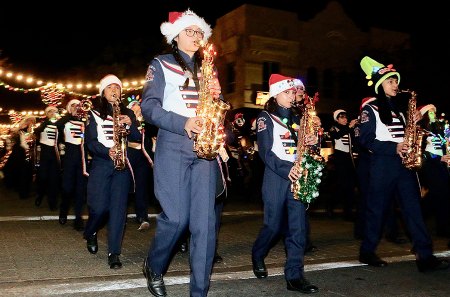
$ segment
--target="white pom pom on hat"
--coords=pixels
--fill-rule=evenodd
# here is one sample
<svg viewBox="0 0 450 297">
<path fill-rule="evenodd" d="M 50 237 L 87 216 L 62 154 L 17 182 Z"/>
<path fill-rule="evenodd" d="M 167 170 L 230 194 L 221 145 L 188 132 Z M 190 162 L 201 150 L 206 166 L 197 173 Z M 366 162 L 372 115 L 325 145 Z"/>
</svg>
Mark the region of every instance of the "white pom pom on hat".
<svg viewBox="0 0 450 297">
<path fill-rule="evenodd" d="M 295 89 L 296 87 L 294 80 L 294 78 L 289 77 L 278 74 L 272 74 L 269 79 L 269 93 L 270 97 L 274 97 L 284 91 L 291 89 Z"/>
<path fill-rule="evenodd" d="M 120 79 L 116 76 L 112 74 L 108 74 L 100 80 L 99 90 L 99 94 L 102 95 L 103 90 L 108 86 L 114 83 L 120 86 L 120 88 L 122 93 L 122 83 Z"/>
<path fill-rule="evenodd" d="M 426 104 L 428 105 L 420 106 L 418 109 L 420 112 L 422 116 L 430 110 L 433 109 L 436 111 L 437 110 L 435 106 L 432 104 Z"/>
<path fill-rule="evenodd" d="M 188 9 L 184 12 L 169 12 L 169 22 L 163 22 L 160 27 L 161 32 L 166 38 L 167 43 L 171 44 L 173 39 L 184 29 L 190 26 L 195 25 L 199 27 L 204 33 L 203 41 L 206 42 L 212 34 L 212 30 L 210 26 L 206 22 L 203 18 L 200 17 L 192 11 Z"/>
</svg>

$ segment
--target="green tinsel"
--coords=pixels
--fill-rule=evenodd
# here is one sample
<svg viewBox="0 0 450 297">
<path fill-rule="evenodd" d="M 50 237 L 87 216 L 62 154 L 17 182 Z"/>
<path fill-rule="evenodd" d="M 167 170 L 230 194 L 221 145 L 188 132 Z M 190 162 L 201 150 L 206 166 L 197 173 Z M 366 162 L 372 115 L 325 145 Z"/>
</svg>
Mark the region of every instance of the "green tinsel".
<svg viewBox="0 0 450 297">
<path fill-rule="evenodd" d="M 319 186 L 321 181 L 322 175 L 322 171 L 324 168 L 325 164 L 321 156 L 312 156 L 308 154 L 304 154 L 301 160 L 301 168 L 302 173 L 301 177 L 297 180 L 296 185 L 299 190 L 294 194 L 294 198 L 304 203 L 310 203 L 319 196 Z"/>
</svg>

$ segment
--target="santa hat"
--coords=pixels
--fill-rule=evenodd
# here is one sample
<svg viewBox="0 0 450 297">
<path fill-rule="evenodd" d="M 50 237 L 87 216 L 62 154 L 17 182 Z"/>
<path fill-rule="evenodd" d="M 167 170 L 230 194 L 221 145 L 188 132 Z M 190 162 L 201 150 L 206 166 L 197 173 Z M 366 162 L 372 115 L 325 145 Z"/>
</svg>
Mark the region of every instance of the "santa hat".
<svg viewBox="0 0 450 297">
<path fill-rule="evenodd" d="M 203 40 L 205 42 L 208 40 L 212 33 L 211 27 L 205 22 L 205 20 L 197 15 L 192 11 L 188 9 L 184 12 L 169 12 L 169 22 L 163 22 L 160 27 L 161 32 L 166 38 L 168 44 L 171 44 L 173 39 L 184 29 L 190 26 L 195 25 L 199 27 L 204 33 Z"/>
<path fill-rule="evenodd" d="M 375 101 L 377 99 L 374 97 L 367 97 L 363 99 L 362 99 L 360 107 L 360 112 L 364 107 L 364 106 L 370 103 L 371 102 Z"/>
<path fill-rule="evenodd" d="M 287 90 L 291 89 L 295 89 L 294 79 L 290 77 L 288 77 L 278 74 L 272 74 L 269 79 L 269 93 L 270 97 L 274 97 L 280 93 Z"/>
<path fill-rule="evenodd" d="M 72 112 L 71 107 L 72 104 L 80 104 L 80 101 L 77 99 L 72 99 L 67 103 L 66 108 L 66 110 L 69 114 L 70 113 Z"/>
<path fill-rule="evenodd" d="M 420 112 L 422 116 L 429 111 L 429 110 L 434 109 L 436 113 L 437 108 L 436 110 L 436 107 L 432 104 L 426 104 L 428 105 L 420 106 L 418 109 Z"/>
<path fill-rule="evenodd" d="M 301 88 L 305 88 L 304 84 L 303 83 L 300 79 L 294 79 L 294 86 L 298 88 L 301 87 Z"/>
<path fill-rule="evenodd" d="M 58 112 L 58 108 L 56 106 L 50 105 L 46 107 L 44 111 L 45 115 L 47 115 L 50 111 L 54 110 L 52 111 Z"/>
<path fill-rule="evenodd" d="M 342 109 L 337 109 L 339 110 L 335 110 L 333 114 L 333 117 L 336 122 L 338 118 L 338 116 L 342 113 L 346 113 L 346 111 Z"/>
<path fill-rule="evenodd" d="M 99 94 L 102 95 L 103 90 L 108 86 L 112 84 L 116 84 L 120 86 L 121 91 L 122 93 L 122 83 L 118 77 L 112 74 L 108 74 L 100 80 L 99 90 Z"/>
<path fill-rule="evenodd" d="M 378 94 L 378 87 L 383 81 L 389 77 L 396 75 L 398 79 L 398 83 L 400 83 L 400 74 L 394 69 L 392 63 L 386 66 L 378 62 L 367 56 L 366 56 L 361 60 L 360 65 L 362 69 L 365 73 L 368 80 L 368 86 L 372 86 L 375 82 L 375 93 Z"/>
</svg>

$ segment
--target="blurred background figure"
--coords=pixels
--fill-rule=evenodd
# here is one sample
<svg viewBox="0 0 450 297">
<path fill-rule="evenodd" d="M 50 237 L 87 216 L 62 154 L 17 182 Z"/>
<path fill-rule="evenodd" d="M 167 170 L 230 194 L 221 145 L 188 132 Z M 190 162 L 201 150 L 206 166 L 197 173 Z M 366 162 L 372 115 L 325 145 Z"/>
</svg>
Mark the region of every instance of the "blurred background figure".
<svg viewBox="0 0 450 297">
<path fill-rule="evenodd" d="M 423 158 L 423 163 L 420 172 L 421 182 L 421 186 L 427 189 L 426 193 L 422 200 L 422 205 L 424 208 L 424 217 L 433 216 L 435 220 L 435 235 L 443 237 L 450 238 L 450 198 L 449 165 L 450 155 L 448 149 L 448 140 L 445 136 L 445 126 L 436 118 L 436 107 L 432 104 L 427 104 L 418 108 L 423 117 L 419 123 L 425 134 L 423 146 L 424 147 Z"/>
<path fill-rule="evenodd" d="M 61 163 L 58 145 L 58 131 L 55 123 L 60 117 L 57 106 L 50 105 L 44 110 L 46 118 L 34 131 L 38 141 L 39 163 L 36 176 L 37 196 L 35 202 L 35 206 L 40 206 L 45 195 L 47 196 L 49 209 L 52 210 L 57 210 L 58 196 L 60 192 L 61 178 Z"/>
<path fill-rule="evenodd" d="M 141 111 L 140 102 L 136 100 L 134 100 L 129 103 L 127 107 L 133 111 L 136 117 L 138 130 L 140 131 L 140 138 L 136 139 L 129 139 L 128 144 L 128 156 L 133 171 L 133 175 L 135 184 L 133 193 L 131 193 L 132 199 L 134 198 L 134 207 L 136 215 L 135 221 L 139 224 L 138 230 L 141 231 L 147 230 L 150 226 L 148 215 L 149 202 L 151 198 L 154 202 L 153 179 L 153 146 L 152 137 L 156 135 L 156 127 L 144 122 Z"/>
<path fill-rule="evenodd" d="M 328 206 L 329 215 L 333 215 L 336 204 L 341 204 L 343 209 L 343 216 L 346 221 L 354 221 L 354 216 L 353 212 L 355 203 L 356 173 L 355 169 L 354 150 L 354 129 L 358 119 L 353 119 L 348 123 L 347 112 L 342 109 L 336 109 L 333 114 L 334 124 L 331 128 L 329 133 L 334 145 L 333 161 L 335 166 L 337 182 L 337 188 Z"/>
<path fill-rule="evenodd" d="M 81 102 L 76 99 L 72 99 L 67 103 L 66 108 L 67 113 L 54 124 L 58 127 L 58 133 L 64 146 L 64 154 L 62 157 L 62 191 L 59 218 L 59 223 L 64 226 L 67 221 L 67 217 L 70 207 L 74 206 L 75 219 L 73 225 L 75 230 L 80 231 L 84 231 L 84 225 L 82 217 L 83 207 L 86 201 L 87 172 L 86 165 L 86 158 L 87 154 L 85 150 L 84 139 L 85 124 L 84 119 L 79 117 L 83 116 L 76 114 L 79 110 Z"/>
<path fill-rule="evenodd" d="M 11 130 L 11 150 L 4 165 L 3 169 L 5 185 L 18 193 L 20 199 L 25 199 L 29 198 L 33 179 L 35 161 L 36 159 L 36 138 L 33 132 L 36 119 L 34 116 L 26 116 L 19 122 L 17 127 Z"/>
</svg>

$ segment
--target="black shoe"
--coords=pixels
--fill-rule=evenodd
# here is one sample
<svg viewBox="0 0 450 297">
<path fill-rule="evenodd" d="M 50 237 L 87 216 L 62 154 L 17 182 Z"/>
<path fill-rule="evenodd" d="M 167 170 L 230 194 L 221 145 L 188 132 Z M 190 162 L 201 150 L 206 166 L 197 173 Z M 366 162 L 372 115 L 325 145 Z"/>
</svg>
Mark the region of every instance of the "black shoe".
<svg viewBox="0 0 450 297">
<path fill-rule="evenodd" d="M 388 236 L 385 237 L 386 241 L 396 244 L 404 244 L 408 243 L 408 239 L 407 239 L 403 237 L 397 236 L 399 237 L 386 237 Z"/>
<path fill-rule="evenodd" d="M 92 254 L 96 254 L 98 250 L 97 234 L 94 234 L 87 238 L 86 237 L 87 243 L 87 250 Z"/>
<path fill-rule="evenodd" d="M 442 270 L 449 268 L 449 263 L 447 260 L 441 259 L 438 258 L 433 255 L 428 258 L 424 260 L 416 260 L 416 264 L 420 272 L 425 272 L 429 271 Z"/>
<path fill-rule="evenodd" d="M 188 245 L 187 241 L 185 241 L 181 243 L 179 250 L 182 253 L 186 253 L 188 250 Z"/>
<path fill-rule="evenodd" d="M 118 269 L 122 268 L 122 264 L 119 258 L 119 255 L 117 254 L 111 254 L 111 252 L 108 256 L 108 265 L 109 265 L 111 269 Z"/>
<path fill-rule="evenodd" d="M 304 253 L 306 254 L 308 253 L 312 253 L 318 250 L 318 249 L 315 245 L 309 244 L 311 245 L 308 245 L 305 249 Z"/>
<path fill-rule="evenodd" d="M 221 263 L 223 262 L 223 258 L 217 253 L 216 252 L 213 260 L 213 263 Z"/>
<path fill-rule="evenodd" d="M 74 222 L 74 226 L 73 226 L 76 231 L 83 231 L 84 229 L 84 224 L 82 219 L 80 218 L 76 218 Z"/>
<path fill-rule="evenodd" d="M 384 267 L 388 265 L 387 262 L 386 262 L 380 258 L 374 253 L 360 253 L 359 257 L 359 261 L 362 263 L 368 264 L 368 265 L 376 267 Z"/>
<path fill-rule="evenodd" d="M 268 275 L 267 269 L 265 265 L 264 260 L 258 260 L 252 259 L 253 271 L 256 277 L 260 279 L 262 278 L 266 278 Z"/>
<path fill-rule="evenodd" d="M 147 287 L 151 294 L 157 297 L 162 297 L 167 296 L 164 282 L 163 277 L 162 275 L 159 275 L 151 271 L 147 263 L 147 259 L 145 259 L 143 265 L 143 273 L 147 281 Z"/>
<path fill-rule="evenodd" d="M 311 284 L 304 278 L 298 278 L 300 279 L 287 280 L 287 289 L 291 291 L 297 291 L 301 292 L 305 294 L 317 293 L 319 290 L 317 286 Z"/>
<path fill-rule="evenodd" d="M 40 195 L 36 197 L 35 202 L 35 206 L 39 207 L 41 205 L 43 198 L 44 197 Z"/>
<path fill-rule="evenodd" d="M 61 216 L 60 214 L 59 219 L 59 224 L 64 225 L 67 223 L 67 217 L 65 216 Z"/>
</svg>

